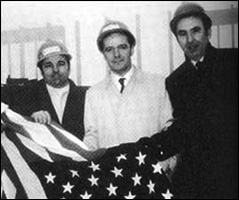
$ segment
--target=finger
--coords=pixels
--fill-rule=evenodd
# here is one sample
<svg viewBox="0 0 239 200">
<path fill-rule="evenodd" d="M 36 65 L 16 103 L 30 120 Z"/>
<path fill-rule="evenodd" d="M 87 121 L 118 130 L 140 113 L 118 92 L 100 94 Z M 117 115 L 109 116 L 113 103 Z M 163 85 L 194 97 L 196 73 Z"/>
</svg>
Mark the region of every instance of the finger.
<svg viewBox="0 0 239 200">
<path fill-rule="evenodd" d="M 39 117 L 35 112 L 32 116 L 32 117 L 36 123 L 40 123 Z"/>
<path fill-rule="evenodd" d="M 37 113 L 37 122 L 41 124 L 45 124 L 45 120 L 44 117 L 45 119 L 44 114 L 41 110 L 41 112 Z"/>
<path fill-rule="evenodd" d="M 50 114 L 46 111 L 45 110 L 46 123 L 49 124 L 51 123 L 51 118 Z"/>
</svg>

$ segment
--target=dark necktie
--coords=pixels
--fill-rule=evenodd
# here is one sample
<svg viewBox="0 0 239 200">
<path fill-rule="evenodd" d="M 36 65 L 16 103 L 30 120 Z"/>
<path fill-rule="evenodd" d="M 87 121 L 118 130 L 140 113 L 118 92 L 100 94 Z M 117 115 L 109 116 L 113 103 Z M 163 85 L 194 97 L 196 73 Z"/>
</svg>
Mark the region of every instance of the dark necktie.
<svg viewBox="0 0 239 200">
<path fill-rule="evenodd" d="M 120 78 L 119 81 L 120 85 L 121 83 L 121 88 L 120 93 L 122 93 L 124 89 L 125 85 L 124 84 L 125 78 Z"/>
<path fill-rule="evenodd" d="M 198 61 L 195 65 L 199 71 L 201 69 L 203 64 L 201 63 L 203 62 Z"/>
</svg>

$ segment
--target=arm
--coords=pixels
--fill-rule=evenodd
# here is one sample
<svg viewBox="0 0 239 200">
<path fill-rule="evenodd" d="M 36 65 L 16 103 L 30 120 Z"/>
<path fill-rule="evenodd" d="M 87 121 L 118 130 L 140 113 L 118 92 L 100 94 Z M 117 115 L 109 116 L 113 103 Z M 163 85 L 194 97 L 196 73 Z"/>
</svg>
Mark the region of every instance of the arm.
<svg viewBox="0 0 239 200">
<path fill-rule="evenodd" d="M 88 146 L 90 150 L 97 150 L 98 148 L 98 134 L 96 124 L 96 118 L 95 120 L 96 114 L 95 116 L 92 100 L 93 102 L 93 97 L 89 91 L 87 91 L 86 96 L 85 107 L 84 122 L 85 128 L 85 132 L 84 143 Z"/>
</svg>

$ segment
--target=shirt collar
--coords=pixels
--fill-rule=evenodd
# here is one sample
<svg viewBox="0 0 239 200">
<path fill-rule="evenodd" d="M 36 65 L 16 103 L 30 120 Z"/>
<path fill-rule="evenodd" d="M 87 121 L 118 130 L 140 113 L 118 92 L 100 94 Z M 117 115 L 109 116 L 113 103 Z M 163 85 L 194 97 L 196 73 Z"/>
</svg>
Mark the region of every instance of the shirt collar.
<svg viewBox="0 0 239 200">
<path fill-rule="evenodd" d="M 124 85 L 126 86 L 129 82 L 135 70 L 134 66 L 132 66 L 130 70 L 123 76 L 120 76 L 114 73 L 110 73 L 112 74 L 110 75 L 112 79 L 112 80 L 119 90 L 121 89 L 121 84 L 120 86 L 119 79 L 121 78 L 125 78 Z"/>
<path fill-rule="evenodd" d="M 70 85 L 68 84 L 62 88 L 55 88 L 47 84 L 46 83 L 47 90 L 48 90 L 50 94 L 54 94 L 60 96 L 64 94 L 64 93 L 68 93 L 70 89 Z"/>
<path fill-rule="evenodd" d="M 204 56 L 198 61 L 191 60 L 191 62 L 196 69 L 198 69 L 197 65 L 196 67 L 197 62 L 203 62 L 204 58 Z"/>
</svg>

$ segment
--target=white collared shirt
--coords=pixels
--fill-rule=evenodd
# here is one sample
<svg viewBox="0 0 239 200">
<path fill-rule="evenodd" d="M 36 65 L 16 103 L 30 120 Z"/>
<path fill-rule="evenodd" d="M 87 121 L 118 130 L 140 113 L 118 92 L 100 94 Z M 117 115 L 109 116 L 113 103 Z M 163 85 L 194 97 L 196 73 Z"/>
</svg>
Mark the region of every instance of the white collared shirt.
<svg viewBox="0 0 239 200">
<path fill-rule="evenodd" d="M 120 76 L 112 72 L 111 75 L 111 77 L 114 83 L 120 92 L 122 86 L 121 85 L 119 82 L 119 79 L 124 78 L 125 78 L 124 83 L 125 88 L 129 82 L 131 77 L 132 77 L 133 74 L 135 69 L 134 70 L 134 66 L 132 66 L 130 70 L 123 76 Z"/>
<path fill-rule="evenodd" d="M 198 61 L 191 60 L 191 62 L 196 69 L 198 69 L 197 65 L 196 67 L 197 62 L 203 62 L 204 58 L 204 56 Z"/>
<path fill-rule="evenodd" d="M 53 88 L 53 87 L 49 85 L 45 85 L 47 86 L 47 89 L 50 95 L 51 100 L 57 114 L 59 120 L 62 124 L 63 116 L 67 99 L 70 89 L 69 83 L 68 85 L 62 88 Z"/>
</svg>

